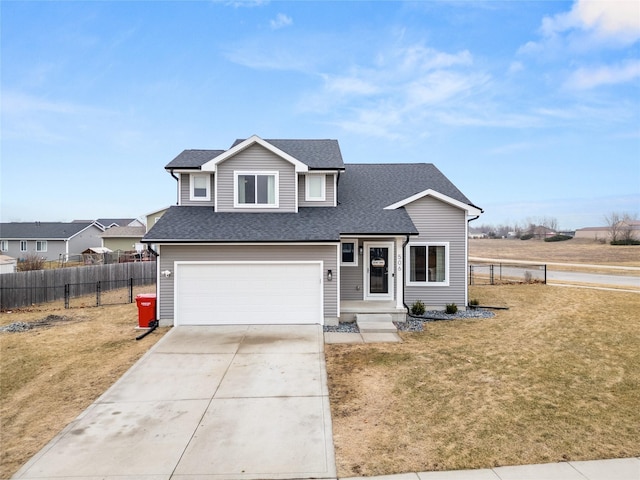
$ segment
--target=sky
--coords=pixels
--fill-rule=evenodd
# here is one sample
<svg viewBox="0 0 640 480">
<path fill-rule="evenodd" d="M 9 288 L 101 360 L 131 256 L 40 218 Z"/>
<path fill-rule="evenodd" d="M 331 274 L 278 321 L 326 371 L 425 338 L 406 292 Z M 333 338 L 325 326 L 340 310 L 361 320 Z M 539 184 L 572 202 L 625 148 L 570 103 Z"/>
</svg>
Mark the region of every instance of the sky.
<svg viewBox="0 0 640 480">
<path fill-rule="evenodd" d="M 560 229 L 605 225 L 605 215 L 616 212 L 640 215 L 640 2 L 634 0 L 584 1 L 298 1 L 0 1 L 0 140 L 0 217 L 2 221 L 66 221 L 112 217 L 138 217 L 176 203 L 176 182 L 163 168 L 184 149 L 228 149 L 236 138 L 337 138 L 346 163 L 434 163 L 484 213 L 475 224 L 511 224 L 544 217 L 556 218 Z"/>
</svg>

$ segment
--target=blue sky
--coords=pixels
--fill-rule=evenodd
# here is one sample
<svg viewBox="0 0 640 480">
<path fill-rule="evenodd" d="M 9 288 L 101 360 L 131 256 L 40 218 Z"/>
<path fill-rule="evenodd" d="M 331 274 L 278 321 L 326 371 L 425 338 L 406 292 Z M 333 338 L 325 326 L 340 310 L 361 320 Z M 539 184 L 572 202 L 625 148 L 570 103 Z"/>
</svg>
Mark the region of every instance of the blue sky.
<svg viewBox="0 0 640 480">
<path fill-rule="evenodd" d="M 524 222 L 527 218 L 555 217 L 563 229 L 600 225 L 611 211 L 640 214 L 640 2 L 632 1 L 505 1 L 341 2 L 197 1 L 1 2 L 1 221 L 65 221 L 106 217 L 135 217 L 175 203 L 175 182 L 162 168 L 185 148 L 229 148 L 234 140 L 256 134 L 264 138 L 336 138 L 347 163 L 432 162 L 485 212 L 478 223 Z"/>
</svg>

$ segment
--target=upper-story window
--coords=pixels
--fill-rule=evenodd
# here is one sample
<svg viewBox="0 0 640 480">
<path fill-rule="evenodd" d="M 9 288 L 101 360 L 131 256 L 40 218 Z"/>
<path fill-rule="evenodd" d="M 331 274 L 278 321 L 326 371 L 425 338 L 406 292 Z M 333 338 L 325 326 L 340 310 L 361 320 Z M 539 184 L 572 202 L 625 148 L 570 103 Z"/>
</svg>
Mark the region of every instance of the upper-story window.
<svg viewBox="0 0 640 480">
<path fill-rule="evenodd" d="M 235 182 L 234 187 L 235 191 L 234 198 L 234 207 L 278 207 L 278 203 L 279 177 L 278 172 L 234 172 Z"/>
<path fill-rule="evenodd" d="M 190 200 L 195 201 L 210 201 L 210 187 L 211 183 L 210 179 L 210 175 L 206 174 L 190 174 Z"/>
<path fill-rule="evenodd" d="M 306 175 L 305 180 L 305 201 L 325 201 L 326 195 L 326 175 L 322 174 L 317 174 L 315 175 Z"/>
</svg>

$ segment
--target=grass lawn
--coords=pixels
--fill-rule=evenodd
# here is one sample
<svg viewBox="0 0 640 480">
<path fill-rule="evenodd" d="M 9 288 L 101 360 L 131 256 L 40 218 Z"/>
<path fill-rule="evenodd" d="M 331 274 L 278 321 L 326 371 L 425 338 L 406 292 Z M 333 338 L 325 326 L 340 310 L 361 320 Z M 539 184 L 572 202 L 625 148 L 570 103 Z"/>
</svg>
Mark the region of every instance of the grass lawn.
<svg viewBox="0 0 640 480">
<path fill-rule="evenodd" d="M 472 286 L 469 298 L 478 298 L 482 304 L 510 306 L 510 310 L 496 312 L 496 317 L 488 320 L 463 320 L 427 323 L 423 333 L 402 333 L 404 344 L 325 345 L 337 462 L 340 476 L 378 475 L 414 471 L 484 468 L 505 465 L 640 456 L 640 343 L 639 294 L 540 285 Z"/>
<path fill-rule="evenodd" d="M 62 301 L 49 304 L 20 309 L 0 314 L 0 325 L 18 322 L 42 322 L 48 324 L 23 332 L 11 333 L 0 331 L 0 430 L 2 449 L 0 460 L 0 478 L 8 478 L 108 388 L 168 330 L 162 327 L 140 341 L 136 341 L 137 311 L 136 303 L 101 307 L 65 309 Z M 108 298 L 118 292 L 108 292 L 103 295 Z M 87 298 L 88 305 L 95 302 L 95 298 Z"/>
</svg>

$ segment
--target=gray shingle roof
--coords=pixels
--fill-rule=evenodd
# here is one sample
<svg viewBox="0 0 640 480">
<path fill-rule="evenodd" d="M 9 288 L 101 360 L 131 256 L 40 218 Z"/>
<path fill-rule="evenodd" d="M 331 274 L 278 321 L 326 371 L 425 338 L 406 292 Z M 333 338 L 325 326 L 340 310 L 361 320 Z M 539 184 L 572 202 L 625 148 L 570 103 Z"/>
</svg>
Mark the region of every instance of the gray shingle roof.
<svg viewBox="0 0 640 480">
<path fill-rule="evenodd" d="M 414 235 L 419 233 L 405 209 L 383 210 L 388 206 L 431 188 L 464 204 L 474 205 L 432 164 L 347 164 L 345 172 L 340 173 L 338 207 L 315 207 L 299 208 L 299 213 L 217 213 L 210 207 L 177 206 L 170 209 L 142 239 L 149 242 L 178 241 L 243 242 L 282 241 L 338 241 L 341 235 Z"/>
<path fill-rule="evenodd" d="M 295 158 L 305 164 L 311 169 L 343 169 L 344 165 L 339 145 L 337 140 L 327 139 L 263 139 L 267 142 Z M 244 139 L 238 139 L 233 143 L 232 148 L 245 140 Z"/>
<path fill-rule="evenodd" d="M 61 222 L 10 222 L 10 223 L 0 223 L 0 238 L 4 240 L 27 240 L 32 239 L 55 240 L 65 240 L 70 238 L 90 226 L 94 222 L 73 222 L 69 223 Z"/>
<path fill-rule="evenodd" d="M 165 169 L 182 168 L 190 169 L 188 168 L 198 169 L 205 163 L 223 153 L 224 153 L 224 150 L 197 150 L 192 149 L 188 150 L 184 150 L 168 164 L 166 165 Z"/>
<path fill-rule="evenodd" d="M 305 164 L 311 169 L 343 169 L 344 165 L 340 149 L 337 140 L 323 139 L 299 140 L 275 139 L 277 140 L 264 140 Z M 225 152 L 224 150 L 184 150 L 164 168 L 169 169 L 180 168 L 191 169 L 198 169 L 205 163 Z M 234 142 L 231 148 L 245 140 L 239 139 Z"/>
</svg>

